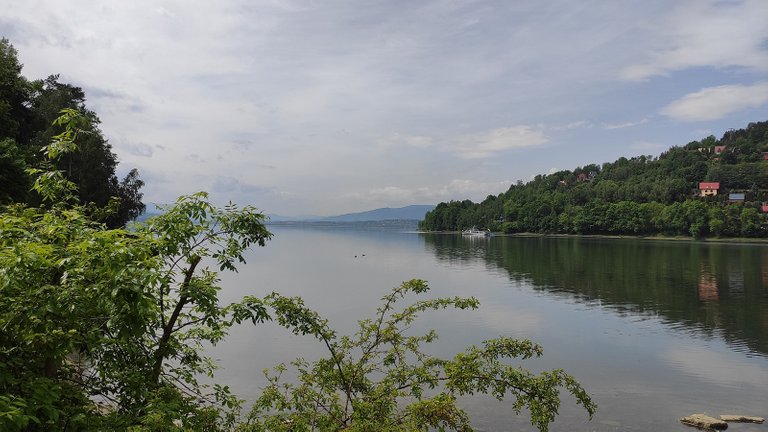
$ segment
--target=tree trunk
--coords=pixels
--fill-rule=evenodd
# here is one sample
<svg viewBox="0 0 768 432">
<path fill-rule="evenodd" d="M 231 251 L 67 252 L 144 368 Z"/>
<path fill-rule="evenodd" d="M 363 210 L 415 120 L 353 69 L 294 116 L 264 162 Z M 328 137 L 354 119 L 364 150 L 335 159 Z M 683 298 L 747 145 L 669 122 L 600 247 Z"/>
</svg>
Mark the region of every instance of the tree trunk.
<svg viewBox="0 0 768 432">
<path fill-rule="evenodd" d="M 201 259 L 199 256 L 193 256 L 189 262 L 189 267 L 185 272 L 185 277 L 179 290 L 179 299 L 168 321 L 163 329 L 163 333 L 159 342 L 157 349 L 154 354 L 154 362 L 150 381 L 154 386 L 158 385 L 163 362 L 168 354 L 168 345 L 175 326 L 179 316 L 183 308 L 187 303 L 189 299 L 186 293 L 197 266 Z"/>
</svg>

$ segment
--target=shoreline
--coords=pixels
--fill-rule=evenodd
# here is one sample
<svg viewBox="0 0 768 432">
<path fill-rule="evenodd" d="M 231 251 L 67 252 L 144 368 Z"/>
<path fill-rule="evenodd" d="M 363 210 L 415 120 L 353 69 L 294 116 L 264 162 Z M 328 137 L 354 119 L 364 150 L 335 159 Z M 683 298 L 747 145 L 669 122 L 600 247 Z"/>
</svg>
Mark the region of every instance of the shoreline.
<svg viewBox="0 0 768 432">
<path fill-rule="evenodd" d="M 577 234 L 555 233 L 512 233 L 510 234 L 493 232 L 493 237 L 542 237 L 565 238 L 609 239 L 629 239 L 655 241 L 697 242 L 714 243 L 749 244 L 764 245 L 768 245 L 768 238 L 725 237 L 709 237 L 697 238 L 686 236 L 643 235 L 595 234 Z M 461 231 L 418 231 L 418 233 L 425 234 L 461 234 Z"/>
</svg>

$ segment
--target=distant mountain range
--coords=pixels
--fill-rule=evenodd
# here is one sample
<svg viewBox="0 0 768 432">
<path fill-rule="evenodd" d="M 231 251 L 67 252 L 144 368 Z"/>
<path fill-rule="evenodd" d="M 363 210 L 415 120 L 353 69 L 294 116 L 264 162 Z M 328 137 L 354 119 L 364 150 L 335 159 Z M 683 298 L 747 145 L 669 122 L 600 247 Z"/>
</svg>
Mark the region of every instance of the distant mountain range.
<svg viewBox="0 0 768 432">
<path fill-rule="evenodd" d="M 290 217 L 278 215 L 269 215 L 271 222 L 297 222 L 301 221 L 320 222 L 360 222 L 390 220 L 423 220 L 426 213 L 434 209 L 435 205 L 411 205 L 406 207 L 394 208 L 381 208 L 363 212 L 351 213 L 334 216 L 329 216 L 325 217 L 319 216 L 304 216 Z"/>
<path fill-rule="evenodd" d="M 391 220 L 409 220 L 420 221 L 424 219 L 426 213 L 434 209 L 435 205 L 411 205 L 406 207 L 394 208 L 383 208 L 362 212 L 345 214 L 333 216 L 315 216 L 311 215 L 297 216 L 268 215 L 270 222 L 365 222 Z M 147 207 L 147 211 L 138 217 L 136 221 L 144 222 L 149 218 L 163 213 L 155 206 L 151 204 Z"/>
</svg>

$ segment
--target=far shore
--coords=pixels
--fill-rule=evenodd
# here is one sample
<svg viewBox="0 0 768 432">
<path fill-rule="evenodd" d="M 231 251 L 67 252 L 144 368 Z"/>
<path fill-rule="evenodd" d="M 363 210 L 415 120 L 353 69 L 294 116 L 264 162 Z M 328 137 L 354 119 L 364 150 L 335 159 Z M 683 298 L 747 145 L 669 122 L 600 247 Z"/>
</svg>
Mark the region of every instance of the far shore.
<svg viewBox="0 0 768 432">
<path fill-rule="evenodd" d="M 697 238 L 686 236 L 643 235 L 623 235 L 601 234 L 575 234 L 553 233 L 509 233 L 493 232 L 493 236 L 500 237 L 544 237 L 567 238 L 619 239 L 635 239 L 640 240 L 663 241 L 697 242 L 720 243 L 753 244 L 759 244 L 764 245 L 768 244 L 768 238 L 719 237 L 709 237 Z M 461 234 L 461 231 L 419 231 L 419 233 L 432 234 Z"/>
</svg>

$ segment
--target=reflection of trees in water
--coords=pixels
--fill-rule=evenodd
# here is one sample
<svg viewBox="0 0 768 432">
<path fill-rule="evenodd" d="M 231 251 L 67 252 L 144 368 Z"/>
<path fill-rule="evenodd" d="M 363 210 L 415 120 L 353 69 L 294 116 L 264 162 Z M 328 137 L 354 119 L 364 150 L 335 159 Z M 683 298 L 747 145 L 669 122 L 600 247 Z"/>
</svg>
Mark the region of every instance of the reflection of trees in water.
<svg viewBox="0 0 768 432">
<path fill-rule="evenodd" d="M 453 265 L 463 265 L 486 260 L 489 245 L 493 238 L 481 236 L 466 236 L 454 234 L 445 234 L 437 233 L 435 234 L 425 234 L 427 250 L 432 252 L 442 261 L 447 262 Z"/>
<path fill-rule="evenodd" d="M 746 245 L 606 239 L 529 237 L 497 237 L 481 242 L 474 242 L 460 236 L 442 235 L 425 235 L 425 241 L 428 249 L 440 259 L 454 263 L 484 260 L 487 264 L 505 270 L 514 281 L 529 283 L 537 290 L 568 295 L 580 301 L 600 301 L 602 305 L 630 313 L 657 316 L 698 332 L 703 331 L 710 335 L 718 330 L 728 342 L 768 355 L 768 252 L 768 247 L 760 245 Z"/>
</svg>

